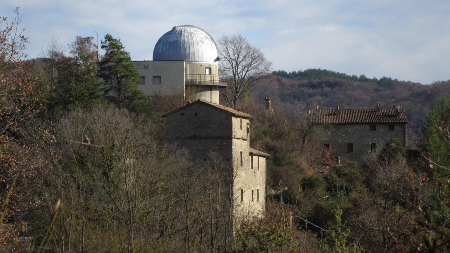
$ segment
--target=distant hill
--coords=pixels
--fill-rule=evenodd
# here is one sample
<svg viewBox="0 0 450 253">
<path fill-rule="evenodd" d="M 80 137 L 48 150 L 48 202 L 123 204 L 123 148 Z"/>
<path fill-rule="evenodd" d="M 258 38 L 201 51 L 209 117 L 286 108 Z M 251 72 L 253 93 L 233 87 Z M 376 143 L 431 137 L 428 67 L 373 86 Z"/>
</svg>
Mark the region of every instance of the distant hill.
<svg viewBox="0 0 450 253">
<path fill-rule="evenodd" d="M 341 73 L 319 68 L 320 69 L 309 69 L 302 71 L 295 71 L 288 73 L 282 70 L 275 71 L 271 74 L 278 76 L 283 77 L 290 79 L 303 80 L 312 80 L 328 78 L 335 78 L 359 82 L 366 82 L 370 83 L 377 84 L 382 87 L 389 87 L 399 80 L 388 77 L 383 77 L 379 79 L 375 78 L 368 79 L 364 74 L 359 76 L 353 75 L 348 75 L 344 73 Z"/>
<path fill-rule="evenodd" d="M 264 96 L 271 96 L 273 105 L 280 108 L 289 116 L 295 116 L 313 108 L 317 105 L 321 108 L 334 108 L 338 105 L 342 108 L 372 108 L 380 101 L 383 108 L 390 108 L 395 105 L 399 105 L 406 110 L 408 116 L 410 129 L 408 137 L 411 143 L 415 144 L 415 139 L 421 128 L 420 124 L 428 112 L 428 108 L 436 99 L 440 99 L 446 94 L 450 93 L 450 80 L 434 83 L 430 85 L 424 85 L 407 81 L 401 81 L 387 77 L 370 79 L 363 75 L 359 76 L 319 69 L 310 69 L 303 71 L 296 71 L 288 73 L 284 71 L 274 71 L 271 77 L 263 83 L 256 84 L 251 87 L 251 93 L 262 103 Z"/>
</svg>

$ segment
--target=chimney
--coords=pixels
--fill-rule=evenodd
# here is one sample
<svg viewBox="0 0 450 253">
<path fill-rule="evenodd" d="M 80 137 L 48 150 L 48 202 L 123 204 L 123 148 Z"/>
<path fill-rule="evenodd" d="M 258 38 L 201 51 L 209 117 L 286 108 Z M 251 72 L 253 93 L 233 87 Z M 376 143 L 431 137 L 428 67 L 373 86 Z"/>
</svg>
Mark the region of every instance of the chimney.
<svg viewBox="0 0 450 253">
<path fill-rule="evenodd" d="M 336 115 L 340 115 L 341 114 L 341 110 L 339 104 L 336 109 Z"/>
<path fill-rule="evenodd" d="M 400 106 L 399 105 L 395 105 L 394 107 L 396 115 L 397 118 L 401 117 L 402 113 L 401 112 Z"/>
<path fill-rule="evenodd" d="M 382 103 L 378 102 L 376 104 L 376 110 L 377 112 L 381 111 L 381 104 Z"/>
<path fill-rule="evenodd" d="M 271 97 L 270 96 L 266 96 L 265 98 L 266 104 L 266 109 L 270 110 L 271 108 Z"/>
</svg>

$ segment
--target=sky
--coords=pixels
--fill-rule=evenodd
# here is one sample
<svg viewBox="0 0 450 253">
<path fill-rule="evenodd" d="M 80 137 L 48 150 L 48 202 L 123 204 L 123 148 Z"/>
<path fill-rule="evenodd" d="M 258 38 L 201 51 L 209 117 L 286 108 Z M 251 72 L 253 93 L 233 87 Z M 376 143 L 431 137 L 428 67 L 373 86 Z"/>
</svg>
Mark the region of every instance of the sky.
<svg viewBox="0 0 450 253">
<path fill-rule="evenodd" d="M 25 29 L 24 35 L 28 37 L 30 42 L 27 47 L 26 52 L 30 58 L 42 57 L 51 40 L 57 41 L 65 48 L 78 36 L 99 38 L 99 42 L 108 33 L 120 39 L 133 60 L 152 60 L 153 49 L 158 39 L 175 25 L 195 25 L 207 31 L 217 42 L 221 36 L 241 35 L 247 38 L 251 45 L 262 50 L 268 60 L 272 62 L 272 70 L 298 71 L 313 68 L 325 69 L 357 76 L 363 74 L 370 78 L 390 77 L 395 79 L 430 84 L 434 82 L 450 80 L 450 0 L 444 0 L 281 0 L 175 0 L 0 0 L 0 16 L 14 19 L 14 9 L 19 6 L 22 19 L 20 27 Z"/>
</svg>

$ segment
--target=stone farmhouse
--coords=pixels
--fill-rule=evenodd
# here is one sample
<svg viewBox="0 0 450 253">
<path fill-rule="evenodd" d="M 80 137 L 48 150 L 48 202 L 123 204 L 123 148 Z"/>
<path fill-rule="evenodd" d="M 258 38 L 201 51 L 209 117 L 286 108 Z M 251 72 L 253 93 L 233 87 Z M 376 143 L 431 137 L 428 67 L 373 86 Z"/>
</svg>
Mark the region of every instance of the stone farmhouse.
<svg viewBox="0 0 450 253">
<path fill-rule="evenodd" d="M 141 76 L 142 83 L 138 86 L 147 96 L 164 95 L 179 97 L 184 101 L 192 101 L 177 109 L 164 115 L 166 119 L 166 135 L 168 143 L 187 150 L 191 157 L 199 164 L 207 162 L 214 155 L 220 158 L 230 176 L 223 179 L 229 187 L 224 194 L 224 199 L 230 206 L 234 220 L 249 218 L 262 217 L 265 210 L 266 186 L 266 161 L 268 154 L 250 148 L 250 123 L 252 116 L 245 113 L 219 104 L 219 89 L 228 86 L 219 81 L 219 60 L 217 47 L 212 37 L 206 31 L 194 26 L 176 26 L 161 37 L 156 44 L 153 53 L 153 61 L 134 61 L 134 64 Z"/>
<path fill-rule="evenodd" d="M 336 109 L 320 109 L 318 108 L 308 111 L 308 122 L 311 126 L 322 129 L 320 141 L 323 147 L 335 157 L 355 161 L 360 161 L 362 157 L 378 149 L 386 142 L 392 138 L 397 138 L 404 147 L 406 144 L 406 125 L 408 121 L 405 110 L 400 108 L 400 106 L 395 106 L 391 109 L 382 109 L 380 103 L 377 103 L 375 108 L 371 109 L 341 109 L 338 105 Z"/>
</svg>

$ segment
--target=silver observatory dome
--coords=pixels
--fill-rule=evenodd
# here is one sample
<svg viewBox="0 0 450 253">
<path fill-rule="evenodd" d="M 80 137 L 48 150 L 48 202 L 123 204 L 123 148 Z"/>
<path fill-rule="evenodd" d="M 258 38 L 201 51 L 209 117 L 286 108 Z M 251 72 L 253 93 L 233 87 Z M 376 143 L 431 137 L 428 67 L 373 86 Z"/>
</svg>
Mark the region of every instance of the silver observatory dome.
<svg viewBox="0 0 450 253">
<path fill-rule="evenodd" d="M 218 52 L 216 44 L 211 36 L 205 31 L 198 27 L 186 25 L 176 26 L 161 37 L 156 44 L 153 53 L 153 61 L 175 61 L 198 62 L 214 62 L 218 57 Z"/>
</svg>

